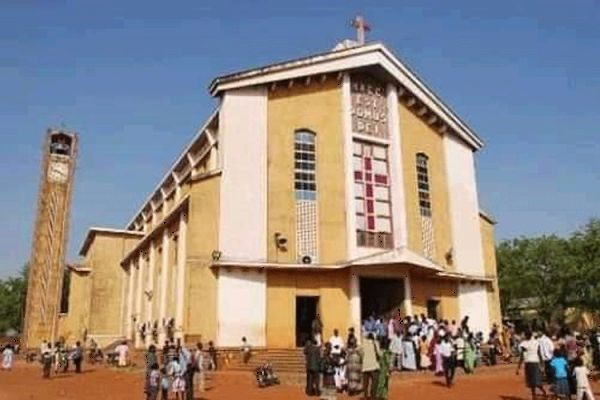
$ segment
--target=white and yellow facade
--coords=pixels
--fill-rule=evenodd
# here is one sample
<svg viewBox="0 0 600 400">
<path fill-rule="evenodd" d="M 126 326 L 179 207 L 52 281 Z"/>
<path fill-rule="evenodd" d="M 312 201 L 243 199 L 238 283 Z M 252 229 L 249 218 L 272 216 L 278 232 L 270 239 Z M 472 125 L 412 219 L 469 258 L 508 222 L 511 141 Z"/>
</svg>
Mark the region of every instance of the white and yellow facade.
<svg viewBox="0 0 600 400">
<path fill-rule="evenodd" d="M 108 339 L 129 338 L 141 347 L 150 343 L 152 335 L 139 336 L 140 325 L 155 327 L 160 342 L 166 337 L 169 320 L 176 338 L 214 340 L 219 347 L 238 346 L 243 335 L 255 347 L 286 348 L 297 346 L 303 306 L 321 314 L 326 337 L 335 328 L 359 327 L 366 313 L 400 310 L 410 314 L 429 313 L 447 319 L 459 319 L 468 314 L 475 330 L 487 331 L 493 322 L 500 322 L 492 218 L 480 213 L 473 154 L 483 146 L 481 139 L 411 71 L 381 43 L 343 48 L 335 51 L 220 77 L 211 82 L 210 91 L 219 105 L 124 230 L 91 230 L 81 252 L 86 273 L 73 280 L 71 302 L 97 304 L 98 295 L 90 282 L 110 275 L 111 301 L 99 305 L 96 312 L 84 318 L 84 308 L 62 318 L 63 335 L 74 336 L 85 330 L 89 336 Z M 96 248 L 112 241 L 113 248 L 103 259 Z M 106 319 L 119 323 L 94 328 L 91 319 Z"/>
</svg>

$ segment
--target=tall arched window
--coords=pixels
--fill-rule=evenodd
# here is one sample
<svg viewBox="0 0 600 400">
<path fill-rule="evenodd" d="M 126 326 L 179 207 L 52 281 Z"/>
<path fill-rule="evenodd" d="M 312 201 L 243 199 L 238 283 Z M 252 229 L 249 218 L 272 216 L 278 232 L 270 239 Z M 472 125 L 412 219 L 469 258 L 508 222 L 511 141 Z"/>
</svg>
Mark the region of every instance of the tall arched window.
<svg viewBox="0 0 600 400">
<path fill-rule="evenodd" d="M 317 196 L 316 167 L 316 137 L 315 133 L 308 130 L 297 130 L 294 134 L 294 181 L 296 204 L 296 246 L 297 260 L 301 262 L 316 262 L 318 254 L 318 237 L 317 204 L 316 200 Z"/>
<path fill-rule="evenodd" d="M 427 155 L 423 153 L 418 153 L 416 156 L 416 161 L 417 183 L 419 207 L 421 219 L 422 242 L 424 255 L 432 260 L 435 256 L 435 241 L 432 215 L 431 190 L 429 175 L 429 159 Z"/>
</svg>

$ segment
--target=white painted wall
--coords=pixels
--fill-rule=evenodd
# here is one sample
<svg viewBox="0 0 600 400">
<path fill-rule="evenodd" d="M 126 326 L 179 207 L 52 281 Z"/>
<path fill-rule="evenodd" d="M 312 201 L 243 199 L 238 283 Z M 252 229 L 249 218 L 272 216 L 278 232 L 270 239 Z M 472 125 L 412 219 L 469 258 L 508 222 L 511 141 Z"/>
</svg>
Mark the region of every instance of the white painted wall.
<svg viewBox="0 0 600 400">
<path fill-rule="evenodd" d="M 444 135 L 444 146 L 449 194 L 451 227 L 453 248 L 453 260 L 458 272 L 477 275 L 485 275 L 479 216 L 479 210 L 473 153 L 467 145 L 451 135 Z"/>
<path fill-rule="evenodd" d="M 229 91 L 223 95 L 219 116 L 219 130 L 221 162 L 222 169 L 220 199 L 219 248 L 224 259 L 247 260 L 257 261 L 266 259 L 267 241 L 267 220 L 266 216 L 267 198 L 267 97 L 266 88 L 247 88 Z"/>
<path fill-rule="evenodd" d="M 490 332 L 489 311 L 486 288 L 484 284 L 461 283 L 458 288 L 460 317 L 461 319 L 465 316 L 469 315 L 469 325 L 472 331 L 477 332 L 481 331 L 486 335 Z"/>
<path fill-rule="evenodd" d="M 218 323 L 217 346 L 240 346 L 243 335 L 247 338 L 251 346 L 266 346 L 266 273 L 261 272 L 220 269 L 218 281 Z"/>
<path fill-rule="evenodd" d="M 398 97 L 396 86 L 392 84 L 387 84 L 388 127 L 390 136 L 390 146 L 389 153 L 390 171 L 391 189 L 392 211 L 394 246 L 396 248 L 407 246 L 408 240 L 408 236 L 406 204 L 406 199 L 404 191 L 405 187 L 404 184 L 400 126 L 399 120 Z"/>
<path fill-rule="evenodd" d="M 343 77 L 341 91 L 342 89 L 342 119 L 344 147 L 345 200 L 346 210 L 346 217 L 347 259 L 351 260 L 358 257 L 358 252 L 356 226 L 355 201 L 353 163 L 353 142 L 351 112 L 351 81 L 349 73 L 345 73 Z"/>
</svg>

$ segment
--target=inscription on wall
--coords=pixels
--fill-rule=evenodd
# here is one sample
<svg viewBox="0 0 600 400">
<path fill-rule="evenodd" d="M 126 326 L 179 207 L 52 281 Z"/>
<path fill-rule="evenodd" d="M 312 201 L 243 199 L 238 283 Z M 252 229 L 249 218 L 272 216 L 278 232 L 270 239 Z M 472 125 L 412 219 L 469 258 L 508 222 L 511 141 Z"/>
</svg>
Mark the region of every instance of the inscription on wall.
<svg viewBox="0 0 600 400">
<path fill-rule="evenodd" d="M 356 133 L 388 139 L 387 114 L 387 103 L 384 85 L 373 79 L 367 76 L 359 75 L 351 77 L 351 105 L 352 127 L 354 133 Z"/>
</svg>

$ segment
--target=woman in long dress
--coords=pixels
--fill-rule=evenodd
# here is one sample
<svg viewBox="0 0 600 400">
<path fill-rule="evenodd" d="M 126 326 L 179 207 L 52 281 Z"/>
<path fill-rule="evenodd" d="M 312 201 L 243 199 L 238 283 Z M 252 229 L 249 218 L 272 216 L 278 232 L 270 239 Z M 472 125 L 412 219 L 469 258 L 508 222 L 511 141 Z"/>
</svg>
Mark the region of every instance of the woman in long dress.
<svg viewBox="0 0 600 400">
<path fill-rule="evenodd" d="M 435 376 L 439 376 L 444 374 L 443 364 L 443 360 L 441 351 L 441 347 L 440 338 L 438 337 L 434 339 L 435 343 L 434 344 L 434 349 L 433 351 L 435 359 Z"/>
<path fill-rule="evenodd" d="M 468 337 L 465 343 L 464 352 L 464 369 L 466 373 L 473 373 L 475 368 L 476 354 L 476 346 L 474 342 L 474 338 L 472 333 L 469 333 Z"/>
<path fill-rule="evenodd" d="M 416 356 L 416 346 L 413 340 L 412 334 L 408 333 L 404 338 L 402 344 L 403 352 L 403 360 L 402 365 L 403 369 L 413 371 L 417 369 Z"/>
<path fill-rule="evenodd" d="M 420 359 L 420 368 L 424 370 L 429 369 L 431 366 L 431 360 L 429 356 L 429 350 L 430 340 L 428 340 L 426 335 L 423 335 L 420 342 L 419 347 L 419 351 L 421 356 Z"/>
<path fill-rule="evenodd" d="M 380 367 L 379 374 L 377 378 L 376 387 L 375 391 L 377 400 L 387 400 L 389 393 L 389 387 L 390 365 L 391 353 L 389 350 L 389 340 L 383 338 L 380 343 L 381 343 L 381 355 L 379 359 L 379 363 Z"/>
<path fill-rule="evenodd" d="M 348 394 L 352 396 L 362 391 L 362 361 L 360 353 L 357 349 L 356 343 L 350 343 L 349 341 L 347 352 L 347 364 L 346 368 L 347 376 L 347 386 Z"/>
</svg>

